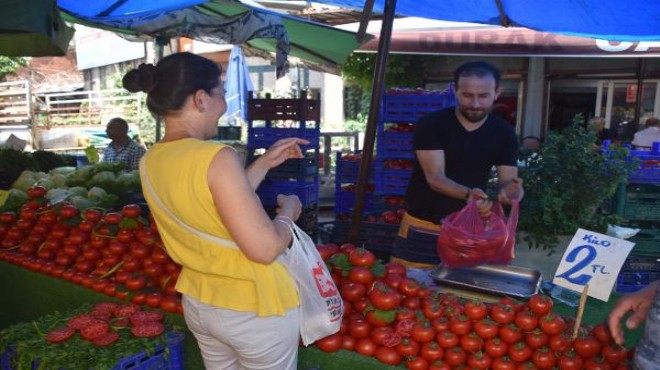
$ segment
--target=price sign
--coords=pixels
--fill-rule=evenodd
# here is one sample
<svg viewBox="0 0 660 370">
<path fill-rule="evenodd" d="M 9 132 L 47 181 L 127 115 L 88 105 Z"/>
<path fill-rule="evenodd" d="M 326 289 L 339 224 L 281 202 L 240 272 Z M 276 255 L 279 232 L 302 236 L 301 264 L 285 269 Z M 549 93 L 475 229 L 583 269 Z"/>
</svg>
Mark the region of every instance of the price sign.
<svg viewBox="0 0 660 370">
<path fill-rule="evenodd" d="M 584 285 L 589 285 L 588 295 L 603 301 L 608 301 L 620 270 L 627 256 L 633 248 L 634 243 L 602 234 L 582 229 L 578 229 L 565 252 L 555 274 L 553 283 L 577 292 L 582 292 Z"/>
<path fill-rule="evenodd" d="M 0 190 L 0 206 L 4 205 L 6 201 L 7 200 L 9 195 L 9 191 L 4 190 Z"/>
</svg>

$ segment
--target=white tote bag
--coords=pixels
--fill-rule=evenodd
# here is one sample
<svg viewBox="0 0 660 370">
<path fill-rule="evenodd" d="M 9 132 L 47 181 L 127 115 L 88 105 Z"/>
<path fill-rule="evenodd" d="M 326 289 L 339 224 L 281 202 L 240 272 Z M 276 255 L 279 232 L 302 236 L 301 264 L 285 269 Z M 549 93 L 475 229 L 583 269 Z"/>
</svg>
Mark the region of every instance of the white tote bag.
<svg viewBox="0 0 660 370">
<path fill-rule="evenodd" d="M 343 314 L 343 302 L 339 292 L 324 262 L 311 238 L 293 222 L 287 222 L 293 233 L 293 241 L 291 247 L 287 249 L 278 257 L 278 261 L 284 265 L 296 282 L 298 289 L 301 308 L 301 322 L 300 329 L 302 342 L 306 346 L 322 338 L 335 333 L 339 331 Z"/>
<path fill-rule="evenodd" d="M 343 302 L 339 292 L 324 262 L 310 237 L 287 217 L 286 221 L 278 219 L 288 225 L 292 232 L 292 246 L 281 253 L 277 261 L 284 265 L 296 283 L 300 302 L 300 330 L 302 342 L 306 346 L 319 339 L 335 333 L 339 330 L 343 314 Z M 237 245 L 232 241 L 217 237 L 198 230 L 183 222 L 164 204 L 154 190 L 146 172 L 145 159 L 143 158 L 139 165 L 141 179 L 145 184 L 147 190 L 156 204 L 160 208 L 182 228 L 200 237 L 226 247 L 238 249 Z"/>
</svg>

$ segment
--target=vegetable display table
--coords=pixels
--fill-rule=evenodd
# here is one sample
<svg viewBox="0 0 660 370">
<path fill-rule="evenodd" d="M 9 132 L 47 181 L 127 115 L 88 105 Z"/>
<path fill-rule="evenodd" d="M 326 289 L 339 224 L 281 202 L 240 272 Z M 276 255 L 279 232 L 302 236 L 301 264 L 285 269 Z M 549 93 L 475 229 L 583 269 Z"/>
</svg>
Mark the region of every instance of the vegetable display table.
<svg viewBox="0 0 660 370">
<path fill-rule="evenodd" d="M 77 307 L 84 303 L 94 303 L 113 299 L 80 286 L 0 261 L 0 290 L 4 293 L 0 307 L 0 330 L 19 322 L 28 321 L 55 311 L 67 311 Z M 343 350 L 329 354 L 321 351 L 314 347 L 299 349 L 299 370 L 319 365 L 322 370 L 343 370 L 349 368 L 364 370 L 394 369 L 395 367 L 385 365 L 372 358 Z M 184 319 L 181 315 L 168 314 L 185 333 L 184 349 L 185 369 L 204 369 L 195 339 L 185 327 Z M 584 318 L 583 324 L 594 324 L 604 321 L 619 295 L 614 295 L 608 303 L 589 298 L 587 305 L 587 314 Z M 555 312 L 568 317 L 573 317 L 576 309 L 557 303 L 555 307 Z M 633 346 L 640 339 L 641 329 L 626 334 L 626 345 Z"/>
</svg>

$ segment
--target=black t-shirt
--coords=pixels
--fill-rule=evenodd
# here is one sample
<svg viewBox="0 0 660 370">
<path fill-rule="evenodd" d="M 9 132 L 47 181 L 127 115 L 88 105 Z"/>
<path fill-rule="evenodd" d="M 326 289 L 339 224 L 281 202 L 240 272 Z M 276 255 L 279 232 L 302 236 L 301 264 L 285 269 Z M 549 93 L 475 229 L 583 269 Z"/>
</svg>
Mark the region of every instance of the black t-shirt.
<svg viewBox="0 0 660 370">
<path fill-rule="evenodd" d="M 455 108 L 452 107 L 431 113 L 419 119 L 414 128 L 413 150 L 443 150 L 445 157 L 445 175 L 459 184 L 472 188 L 476 187 L 486 190 L 492 167 L 501 165 L 517 166 L 518 147 L 516 135 L 512 127 L 502 119 L 491 114 L 480 128 L 470 132 L 465 130 L 456 117 Z M 426 181 L 423 171 L 416 157 L 406 195 L 406 205 L 409 213 L 413 216 L 434 222 L 439 222 L 441 218 L 466 206 L 464 200 L 446 196 L 431 189 Z"/>
</svg>

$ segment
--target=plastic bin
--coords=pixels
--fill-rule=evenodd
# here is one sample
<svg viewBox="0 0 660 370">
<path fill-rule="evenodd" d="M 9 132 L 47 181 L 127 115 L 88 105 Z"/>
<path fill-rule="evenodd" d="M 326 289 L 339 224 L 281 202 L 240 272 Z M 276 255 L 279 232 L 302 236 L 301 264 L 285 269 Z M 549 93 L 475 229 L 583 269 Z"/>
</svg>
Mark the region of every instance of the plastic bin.
<svg viewBox="0 0 660 370">
<path fill-rule="evenodd" d="M 617 194 L 617 210 L 621 210 L 621 216 L 627 220 L 650 221 L 660 221 L 660 185 L 647 184 L 647 185 L 639 184 L 641 185 L 630 185 L 622 189 L 620 188 Z"/>
<path fill-rule="evenodd" d="M 630 241 L 636 243 L 632 251 L 636 255 L 644 255 L 660 257 L 660 229 L 642 229 L 639 233 L 630 239 Z"/>
<path fill-rule="evenodd" d="M 616 291 L 618 293 L 628 293 L 637 291 L 644 288 L 654 281 L 660 279 L 660 263 L 658 253 L 654 256 L 644 256 L 635 254 L 631 254 L 626 260 L 617 278 Z"/>
<path fill-rule="evenodd" d="M 383 100 L 381 117 L 383 122 L 415 122 L 421 117 L 431 112 L 455 105 L 455 99 L 450 89 L 437 94 L 420 94 L 384 95 Z"/>
<path fill-rule="evenodd" d="M 361 161 L 357 160 L 350 160 L 342 159 L 342 153 L 337 152 L 336 155 L 335 184 L 357 183 Z M 369 176 L 371 180 L 370 182 L 373 182 L 374 174 L 374 160 L 372 163 L 372 167 Z"/>
<path fill-rule="evenodd" d="M 283 194 L 285 195 L 294 194 L 298 196 L 303 206 L 307 206 L 318 203 L 319 193 L 319 180 L 317 175 L 303 180 L 294 180 L 290 181 L 266 178 L 259 187 L 257 192 L 264 206 L 277 206 L 277 194 Z"/>
<path fill-rule="evenodd" d="M 387 261 L 391 254 L 393 243 L 399 228 L 399 224 L 393 224 L 361 221 L 357 245 L 359 247 L 363 247 L 371 251 L 380 259 Z M 335 221 L 331 232 L 332 234 L 331 241 L 338 244 L 346 243 L 351 227 L 351 220 L 346 221 Z"/>
<path fill-rule="evenodd" d="M 380 160 L 391 158 L 408 159 L 414 159 L 413 140 L 413 134 L 411 133 L 383 132 L 379 137 L 377 143 L 377 155 Z"/>
<path fill-rule="evenodd" d="M 301 145 L 301 150 L 314 149 L 319 149 L 320 131 L 318 128 L 289 128 L 267 127 L 248 127 L 248 138 L 247 147 L 251 149 L 268 148 L 274 144 L 277 140 L 290 137 L 297 137 L 305 139 L 309 141 L 310 145 Z"/>
<path fill-rule="evenodd" d="M 375 184 L 376 194 L 381 195 L 405 195 L 410 177 L 411 178 L 412 170 L 383 170 L 377 172 L 375 178 Z"/>
<path fill-rule="evenodd" d="M 267 175 L 268 178 L 277 179 L 299 179 L 318 175 L 318 153 L 315 151 L 311 152 L 305 153 L 305 158 L 297 159 L 289 159 L 275 168 L 270 170 Z M 253 163 L 259 156 L 251 156 L 247 163 Z"/>
<path fill-rule="evenodd" d="M 340 191 L 335 191 L 335 215 L 348 214 L 352 214 L 355 205 L 356 199 L 356 192 Z M 364 199 L 364 204 L 362 213 L 366 215 L 374 212 L 374 193 L 366 193 Z"/>
<path fill-rule="evenodd" d="M 167 332 L 167 340 L 166 338 L 167 347 L 157 346 L 151 354 L 143 350 L 132 356 L 119 360 L 111 370 L 184 370 L 184 355 L 183 342 L 185 335 L 181 332 L 177 331 Z M 16 354 L 11 347 L 4 353 L 0 354 L 0 369 L 5 370 L 15 370 L 11 365 L 11 358 Z M 33 362 L 32 366 L 33 370 L 38 368 L 38 363 Z M 55 352 L 58 349 L 54 348 Z"/>
</svg>

